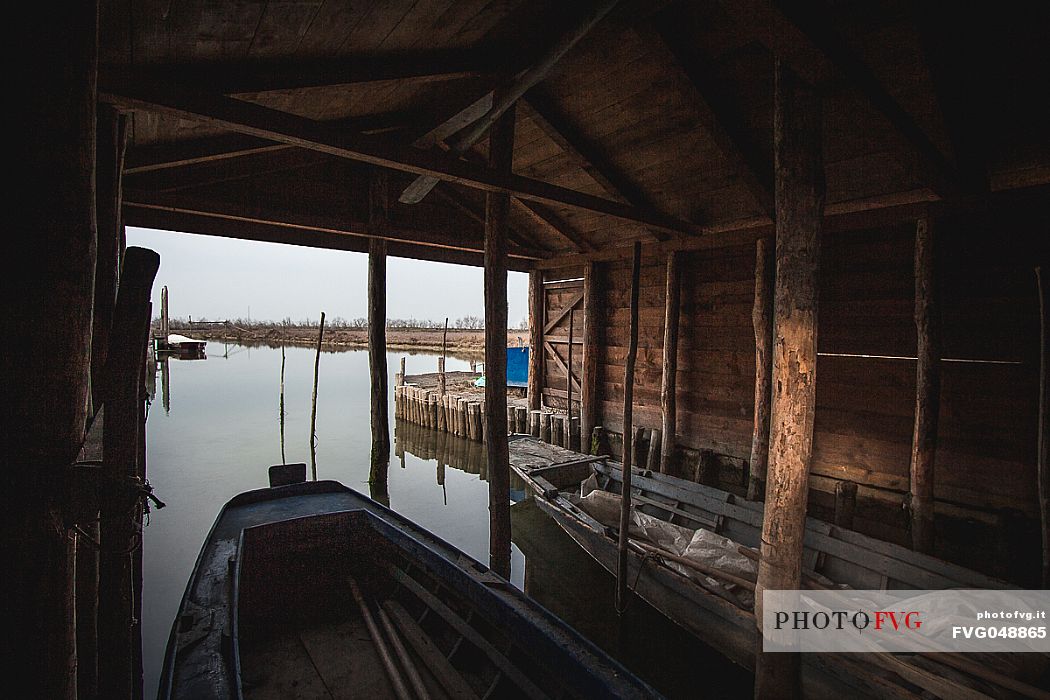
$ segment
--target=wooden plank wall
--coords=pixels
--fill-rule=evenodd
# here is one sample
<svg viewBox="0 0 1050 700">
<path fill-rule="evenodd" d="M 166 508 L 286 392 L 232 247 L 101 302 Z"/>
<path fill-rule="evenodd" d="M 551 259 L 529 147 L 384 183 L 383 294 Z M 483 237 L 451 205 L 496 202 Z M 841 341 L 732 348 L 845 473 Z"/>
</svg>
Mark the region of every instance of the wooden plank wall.
<svg viewBox="0 0 1050 700">
<path fill-rule="evenodd" d="M 1025 562 L 1037 562 L 1038 538 L 1035 462 L 1038 356 L 1038 313 L 1031 267 L 1032 251 L 1025 255 L 1022 242 L 990 254 L 985 233 L 967 230 L 966 221 L 938 223 L 938 267 L 945 354 L 936 473 L 938 554 L 1021 583 L 1037 572 Z M 878 228 L 824 234 L 821 281 L 816 430 L 810 513 L 831 520 L 836 483 L 846 478 L 859 484 L 855 529 L 887 540 L 908 544 L 907 513 L 902 506 L 908 483 L 915 377 L 914 283 L 912 273 L 914 222 Z M 682 314 L 678 379 L 679 445 L 675 467 L 678 476 L 695 478 L 698 459 L 714 456 L 720 487 L 743 494 L 750 448 L 754 373 L 754 342 L 750 316 L 753 298 L 754 242 L 686 252 L 683 259 Z M 599 262 L 604 344 L 599 354 L 599 422 L 608 432 L 613 453 L 618 453 L 622 429 L 623 367 L 628 336 L 630 261 Z M 635 424 L 659 428 L 665 258 L 651 250 L 642 256 L 639 349 L 635 389 Z M 574 276 L 569 269 L 546 271 L 547 280 Z"/>
</svg>

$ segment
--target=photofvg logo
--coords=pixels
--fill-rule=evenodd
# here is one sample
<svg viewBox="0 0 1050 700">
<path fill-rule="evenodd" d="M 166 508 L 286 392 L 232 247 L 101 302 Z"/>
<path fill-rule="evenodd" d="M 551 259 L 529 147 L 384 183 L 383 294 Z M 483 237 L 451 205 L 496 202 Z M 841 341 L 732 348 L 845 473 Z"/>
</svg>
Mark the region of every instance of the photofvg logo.
<svg viewBox="0 0 1050 700">
<path fill-rule="evenodd" d="M 763 591 L 761 612 L 764 652 L 1029 652 L 1050 653 L 1048 612 L 1050 608 L 1050 591 L 1015 590 L 1003 591 L 954 589 L 878 591 L 874 590 Z"/>
</svg>

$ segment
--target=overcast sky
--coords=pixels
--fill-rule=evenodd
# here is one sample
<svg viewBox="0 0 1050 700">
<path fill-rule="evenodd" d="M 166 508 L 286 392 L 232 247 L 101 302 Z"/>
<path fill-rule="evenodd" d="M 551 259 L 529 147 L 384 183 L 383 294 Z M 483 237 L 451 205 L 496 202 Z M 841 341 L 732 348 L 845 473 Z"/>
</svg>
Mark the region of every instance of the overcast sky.
<svg viewBox="0 0 1050 700">
<path fill-rule="evenodd" d="M 127 244 L 154 249 L 162 259 L 153 294 L 154 314 L 160 314 L 160 289 L 166 284 L 169 290 L 169 312 L 172 317 L 191 317 L 215 320 L 249 317 L 256 320 L 316 319 L 323 310 L 329 319 L 342 317 L 348 320 L 367 316 L 367 254 L 136 228 L 127 228 Z M 442 320 L 448 315 L 452 326 L 457 318 L 469 315 L 484 317 L 482 268 L 420 261 L 389 257 L 387 275 L 387 317 Z M 516 328 L 527 314 L 528 275 L 511 271 L 508 281 L 509 325 Z"/>
</svg>

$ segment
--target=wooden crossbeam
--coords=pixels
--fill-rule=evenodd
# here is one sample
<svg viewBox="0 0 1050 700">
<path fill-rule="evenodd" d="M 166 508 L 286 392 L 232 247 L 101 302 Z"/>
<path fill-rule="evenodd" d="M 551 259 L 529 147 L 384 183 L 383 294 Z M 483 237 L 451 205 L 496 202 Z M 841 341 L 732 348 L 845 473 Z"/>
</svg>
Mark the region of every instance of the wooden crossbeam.
<svg viewBox="0 0 1050 700">
<path fill-rule="evenodd" d="M 99 99 L 126 109 L 150 111 L 203 123 L 227 130 L 418 175 L 427 175 L 490 192 L 503 192 L 524 200 L 591 211 L 669 231 L 691 234 L 702 232 L 700 227 L 665 215 L 508 173 L 500 173 L 436 153 L 421 151 L 412 147 L 369 136 L 349 134 L 331 126 L 291 114 L 226 97 L 192 95 L 174 96 L 169 93 L 145 91 L 135 94 L 100 92 Z"/>
<path fill-rule="evenodd" d="M 486 76 L 482 67 L 492 62 L 483 53 L 475 50 L 442 50 L 386 55 L 369 55 L 293 61 L 257 61 L 196 66 L 185 65 L 138 66 L 134 67 L 102 66 L 99 78 L 113 90 L 122 85 L 134 90 L 136 86 L 169 85 L 189 86 L 201 94 L 240 94 L 302 89 L 395 80 L 402 84 L 420 84 Z"/>
<path fill-rule="evenodd" d="M 345 217 L 303 212 L 277 211 L 240 202 L 209 200 L 205 198 L 167 195 L 129 190 L 125 195 L 125 208 L 150 209 L 230 221 L 369 238 L 379 238 L 390 241 L 481 253 L 484 241 L 465 239 L 459 227 L 439 228 L 435 226 L 424 229 L 386 221 L 348 221 Z M 542 252 L 515 246 L 508 249 L 508 256 L 535 259 L 544 257 Z"/>
<path fill-rule="evenodd" d="M 548 209 L 534 202 L 524 201 L 517 198 L 512 198 L 512 206 L 524 214 L 530 219 L 553 234 L 570 242 L 580 252 L 592 252 L 596 250 L 595 246 L 586 238 L 573 229 L 573 227 Z"/>
<path fill-rule="evenodd" d="M 731 107 L 708 62 L 701 56 L 687 32 L 688 27 L 678 12 L 662 17 L 654 23 L 640 25 L 634 29 L 654 51 L 666 50 L 670 60 L 680 68 L 688 79 L 688 88 L 683 95 L 702 128 L 714 142 L 735 173 L 739 176 L 764 214 L 771 217 L 774 213 L 772 152 L 762 154 L 745 133 L 743 115 Z"/>
<path fill-rule="evenodd" d="M 892 126 L 909 153 L 924 182 L 941 197 L 954 193 L 958 182 L 957 174 L 940 151 L 914 119 L 889 93 L 870 68 L 831 27 L 816 6 L 808 10 L 800 4 L 789 11 L 769 0 L 734 0 L 721 4 L 729 14 L 737 19 L 738 29 L 761 40 L 777 56 L 788 63 L 795 72 L 812 84 L 819 86 L 827 83 L 832 76 L 840 76 L 853 88 L 860 92 L 866 99 Z"/>
<path fill-rule="evenodd" d="M 652 209 L 656 208 L 633 182 L 609 162 L 596 145 L 588 140 L 574 124 L 559 110 L 551 99 L 536 87 L 520 103 L 527 117 L 601 186 L 609 195 L 623 202 Z M 669 236 L 665 232 L 649 230 L 655 238 L 662 241 L 668 240 Z"/>
<path fill-rule="evenodd" d="M 331 159 L 327 156 L 313 151 L 283 146 L 276 149 L 241 150 L 236 157 L 224 158 L 214 158 L 184 164 L 180 166 L 149 169 L 125 175 L 126 185 L 138 190 L 156 193 L 173 192 L 186 189 L 247 179 L 261 175 L 309 168 Z"/>
<path fill-rule="evenodd" d="M 435 194 L 455 209 L 462 213 L 481 227 L 483 234 L 484 224 L 484 214 L 467 201 L 459 192 L 447 187 L 440 187 L 435 189 Z M 508 237 L 512 242 L 525 247 L 529 247 L 546 252 L 552 252 L 545 246 L 541 246 L 520 231 L 511 227 L 508 231 Z"/>
</svg>

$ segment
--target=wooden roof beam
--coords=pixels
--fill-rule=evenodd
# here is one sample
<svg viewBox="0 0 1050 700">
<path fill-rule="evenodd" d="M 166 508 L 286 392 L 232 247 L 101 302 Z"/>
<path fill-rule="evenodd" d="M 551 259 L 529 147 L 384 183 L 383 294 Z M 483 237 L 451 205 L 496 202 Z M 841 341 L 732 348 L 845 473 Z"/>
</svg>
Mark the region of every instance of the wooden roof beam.
<svg viewBox="0 0 1050 700">
<path fill-rule="evenodd" d="M 252 151 L 242 151 L 235 157 L 211 160 L 175 167 L 148 170 L 131 173 L 125 172 L 125 187 L 156 193 L 174 192 L 182 190 L 243 180 L 262 175 L 304 169 L 329 161 L 330 157 L 316 152 L 282 145 L 278 151 L 262 149 Z"/>
<path fill-rule="evenodd" d="M 540 226 L 553 234 L 566 240 L 579 252 L 592 252 L 597 249 L 588 239 L 573 229 L 573 227 L 548 209 L 535 203 L 512 198 L 510 204 Z"/>
<path fill-rule="evenodd" d="M 476 50 L 442 51 L 368 55 L 321 59 L 241 62 L 193 65 L 169 65 L 138 67 L 101 66 L 100 81 L 111 89 L 135 89 L 142 86 L 169 85 L 203 94 L 249 94 L 395 80 L 405 84 L 419 84 L 469 78 L 485 77 L 489 74 L 480 68 L 491 62 L 487 55 Z"/>
<path fill-rule="evenodd" d="M 666 48 L 669 60 L 679 66 L 687 78 L 689 88 L 684 96 L 705 132 L 710 136 L 731 167 L 740 177 L 762 212 L 772 219 L 774 215 L 773 175 L 772 152 L 762 153 L 746 135 L 743 116 L 733 109 L 714 75 L 712 68 L 696 49 L 686 31 L 688 26 L 677 12 L 652 23 L 639 25 L 635 30 L 655 50 Z"/>
<path fill-rule="evenodd" d="M 547 76 L 558 62 L 615 7 L 619 0 L 595 0 L 591 6 L 578 18 L 575 25 L 560 33 L 558 38 L 531 66 L 520 72 L 511 81 L 492 91 L 491 99 L 487 94 L 464 111 L 479 110 L 488 98 L 492 100 L 491 107 L 462 130 L 449 145 L 452 152 L 462 154 L 481 139 L 495 121 L 516 103 L 518 99 Z M 438 179 L 431 176 L 421 176 L 406 189 L 399 198 L 402 203 L 418 203 L 437 183 Z M 449 128 L 447 123 L 438 126 L 435 131 L 445 131 Z M 461 112 L 452 119 L 462 118 L 465 113 Z"/>
<path fill-rule="evenodd" d="M 174 96 L 169 93 L 144 91 L 132 94 L 100 91 L 99 100 L 127 109 L 150 111 L 203 123 L 219 128 L 370 164 L 457 183 L 485 191 L 504 192 L 519 199 L 586 210 L 672 232 L 691 234 L 702 232 L 695 224 L 669 217 L 659 212 L 631 206 L 517 175 L 499 173 L 437 153 L 421 151 L 412 147 L 365 135 L 355 135 L 312 120 L 228 97 L 192 95 Z"/>
<path fill-rule="evenodd" d="M 124 208 L 136 210 L 150 210 L 191 217 L 203 217 L 242 224 L 257 224 L 274 227 L 307 231 L 315 231 L 356 237 L 377 238 L 393 242 L 468 252 L 483 252 L 485 242 L 480 239 L 464 239 L 461 227 L 438 227 L 416 228 L 393 222 L 347 221 L 347 217 L 314 212 L 292 212 L 285 210 L 276 210 L 244 202 L 218 201 L 205 198 L 156 194 L 131 190 L 125 193 Z M 515 245 L 508 250 L 508 256 L 533 260 L 545 258 L 547 252 Z"/>
<path fill-rule="evenodd" d="M 479 211 L 472 205 L 458 192 L 448 187 L 438 186 L 435 190 L 435 194 L 445 201 L 451 206 L 481 226 L 483 238 L 485 218 L 483 213 Z M 508 238 L 513 242 L 523 247 L 545 252 L 549 255 L 552 251 L 545 246 L 540 246 L 534 241 L 530 241 L 528 236 L 515 228 L 511 228 L 508 232 Z"/>
<path fill-rule="evenodd" d="M 737 20 L 739 30 L 758 39 L 802 77 L 818 87 L 827 85 L 833 76 L 840 76 L 852 87 L 860 92 L 877 112 L 887 120 L 899 136 L 924 183 L 940 196 L 945 197 L 954 193 L 959 185 L 957 175 L 945 157 L 908 112 L 896 102 L 872 71 L 835 31 L 821 15 L 823 11 L 819 5 L 808 6 L 799 4 L 789 10 L 770 0 L 723 0 L 722 7 Z"/>
<path fill-rule="evenodd" d="M 554 102 L 539 89 L 533 89 L 520 103 L 526 115 L 582 169 L 586 172 L 611 196 L 626 203 L 651 209 L 656 208 L 633 182 L 609 162 L 597 145 L 588 140 L 563 112 L 559 111 Z M 649 229 L 656 240 L 665 241 L 670 238 L 665 232 Z"/>
</svg>

